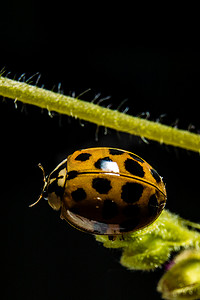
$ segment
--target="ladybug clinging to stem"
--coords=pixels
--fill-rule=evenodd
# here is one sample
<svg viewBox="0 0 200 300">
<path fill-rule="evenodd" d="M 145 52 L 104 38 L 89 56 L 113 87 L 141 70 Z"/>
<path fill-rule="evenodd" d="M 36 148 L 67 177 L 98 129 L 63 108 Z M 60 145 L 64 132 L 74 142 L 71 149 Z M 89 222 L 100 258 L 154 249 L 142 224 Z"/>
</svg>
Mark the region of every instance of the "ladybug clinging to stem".
<svg viewBox="0 0 200 300">
<path fill-rule="evenodd" d="M 36 205 L 46 192 L 49 205 L 56 210 L 61 210 L 61 218 L 65 220 L 79 230 L 97 235 L 108 235 L 113 236 L 132 231 L 138 230 L 147 226 L 156 220 L 164 208 L 167 199 L 165 186 L 159 174 L 144 160 L 135 154 L 127 151 L 113 148 L 102 147 L 100 148 L 91 148 L 76 151 L 63 160 L 46 178 L 42 167 L 44 178 L 44 185 L 42 194 L 36 202 L 30 206 Z"/>
</svg>

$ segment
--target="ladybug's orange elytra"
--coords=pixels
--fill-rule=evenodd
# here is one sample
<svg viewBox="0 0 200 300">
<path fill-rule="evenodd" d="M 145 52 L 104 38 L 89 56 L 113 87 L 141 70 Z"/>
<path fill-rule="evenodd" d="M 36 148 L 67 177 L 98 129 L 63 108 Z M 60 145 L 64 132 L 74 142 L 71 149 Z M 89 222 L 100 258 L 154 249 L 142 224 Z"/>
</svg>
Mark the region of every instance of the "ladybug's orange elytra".
<svg viewBox="0 0 200 300">
<path fill-rule="evenodd" d="M 111 236 L 138 230 L 147 226 L 156 220 L 164 208 L 167 199 L 165 186 L 160 176 L 148 163 L 138 156 L 130 152 L 118 149 L 117 148 L 92 148 L 76 151 L 57 166 L 49 176 L 45 184 L 49 206 L 57 210 L 61 209 L 61 218 L 65 220 L 76 228 L 89 233 L 102 235 L 106 234 Z"/>
</svg>

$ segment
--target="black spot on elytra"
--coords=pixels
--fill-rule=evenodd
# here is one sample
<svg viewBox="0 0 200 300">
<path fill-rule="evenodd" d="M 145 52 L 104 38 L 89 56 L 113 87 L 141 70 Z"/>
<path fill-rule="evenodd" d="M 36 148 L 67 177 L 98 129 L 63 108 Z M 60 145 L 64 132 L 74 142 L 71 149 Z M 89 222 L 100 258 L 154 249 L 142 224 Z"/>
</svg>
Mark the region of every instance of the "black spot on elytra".
<svg viewBox="0 0 200 300">
<path fill-rule="evenodd" d="M 140 217 L 134 217 L 136 218 L 132 218 L 125 221 L 120 224 L 120 232 L 128 232 L 132 231 L 138 226 L 140 221 L 139 218 Z"/>
<path fill-rule="evenodd" d="M 121 155 L 125 152 L 124 151 L 117 149 L 109 149 L 109 153 L 112 155 Z"/>
<path fill-rule="evenodd" d="M 77 189 L 71 193 L 71 195 L 74 201 L 78 202 L 84 200 L 86 197 L 86 193 L 84 189 L 83 188 L 79 188 Z"/>
<path fill-rule="evenodd" d="M 112 162 L 112 160 L 108 157 L 103 157 L 105 158 L 101 158 L 96 161 L 94 165 L 96 168 L 100 169 L 104 169 L 104 162 Z"/>
<path fill-rule="evenodd" d="M 118 213 L 118 209 L 117 204 L 113 201 L 109 199 L 106 199 L 103 204 L 102 213 L 103 220 L 104 219 L 109 219 L 115 217 Z"/>
<path fill-rule="evenodd" d="M 78 155 L 75 159 L 75 160 L 82 161 L 86 161 L 90 158 L 91 154 L 89 153 L 82 153 Z"/>
<path fill-rule="evenodd" d="M 105 178 L 94 178 L 92 182 L 92 186 L 98 193 L 103 194 L 107 194 L 110 190 L 112 187 L 111 188 L 111 184 L 110 180 L 109 180 Z"/>
<path fill-rule="evenodd" d="M 133 175 L 143 178 L 144 176 L 144 172 L 142 166 L 136 161 L 132 159 L 129 159 L 129 158 L 124 162 L 125 168 L 126 170 Z"/>
<path fill-rule="evenodd" d="M 53 192 L 55 192 L 56 195 L 60 197 L 62 197 L 64 192 L 64 188 L 60 186 L 58 186 L 57 181 L 58 180 L 54 180 L 51 184 L 48 185 L 47 189 L 47 193 L 49 194 Z"/>
<path fill-rule="evenodd" d="M 152 169 L 150 170 L 152 175 L 158 184 L 161 180 L 161 179 L 159 175 L 155 169 Z"/>
<path fill-rule="evenodd" d="M 125 206 L 123 210 L 123 214 L 128 218 L 134 218 L 139 216 L 140 214 L 140 207 L 136 204 L 132 205 L 129 205 Z"/>
<path fill-rule="evenodd" d="M 75 214 L 78 214 L 79 216 L 80 212 L 79 205 L 78 205 L 71 207 L 69 210 Z"/>
<path fill-rule="evenodd" d="M 136 155 L 132 153 L 129 153 L 130 156 L 134 159 L 142 163 L 144 163 L 144 160 L 139 157 Z"/>
<path fill-rule="evenodd" d="M 159 207 L 158 201 L 156 195 L 154 194 L 149 198 L 148 207 L 148 211 L 150 216 L 154 216 L 157 215 Z"/>
<path fill-rule="evenodd" d="M 127 203 L 133 203 L 138 202 L 142 194 L 143 190 L 143 186 L 141 184 L 134 182 L 128 182 L 122 186 L 121 199 Z"/>
<path fill-rule="evenodd" d="M 69 180 L 74 179 L 76 176 L 77 178 L 78 172 L 75 170 L 73 170 L 69 172 L 68 171 L 67 178 L 65 179 Z"/>
</svg>

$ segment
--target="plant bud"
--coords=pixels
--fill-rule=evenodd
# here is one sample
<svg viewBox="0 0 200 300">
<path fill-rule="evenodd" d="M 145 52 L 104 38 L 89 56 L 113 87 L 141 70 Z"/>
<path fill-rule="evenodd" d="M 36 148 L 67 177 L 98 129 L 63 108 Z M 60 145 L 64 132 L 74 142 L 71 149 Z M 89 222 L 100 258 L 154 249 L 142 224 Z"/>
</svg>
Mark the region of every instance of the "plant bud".
<svg viewBox="0 0 200 300">
<path fill-rule="evenodd" d="M 192 250 L 186 250 L 178 255 L 170 266 L 170 268 L 163 276 L 160 280 L 158 284 L 157 290 L 162 293 L 162 299 L 193 300 L 200 298 L 200 251 Z"/>
</svg>

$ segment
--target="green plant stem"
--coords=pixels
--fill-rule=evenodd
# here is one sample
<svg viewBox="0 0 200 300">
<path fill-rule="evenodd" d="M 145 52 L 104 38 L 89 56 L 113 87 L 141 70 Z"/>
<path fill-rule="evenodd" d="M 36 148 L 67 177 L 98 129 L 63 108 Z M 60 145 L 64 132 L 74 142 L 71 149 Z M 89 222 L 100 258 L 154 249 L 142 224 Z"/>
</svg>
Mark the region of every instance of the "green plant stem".
<svg viewBox="0 0 200 300">
<path fill-rule="evenodd" d="M 187 248 L 195 249 L 199 251 L 200 247 L 200 232 L 193 230 L 199 227 L 199 224 L 185 220 L 167 210 L 164 210 L 157 220 L 146 228 L 133 232 L 125 233 L 121 236 L 117 236 L 115 240 L 111 240 L 105 235 L 96 236 L 96 240 L 103 243 L 106 248 L 119 248 L 122 250 L 122 254 L 120 262 L 124 266 L 130 269 L 151 270 L 163 265 L 169 258 L 172 253 L 181 249 L 189 249 Z M 187 227 L 189 226 L 193 227 L 190 229 Z"/>
<path fill-rule="evenodd" d="M 180 147 L 198 152 L 200 152 L 200 135 L 199 135 L 175 128 L 129 115 L 97 105 L 67 96 L 63 95 L 27 84 L 9 79 L 1 76 L 0 79 L 0 95 L 29 104 L 39 106 L 37 107 L 45 108 L 49 111 L 55 111 L 61 114 L 65 114 L 77 118 L 91 122 L 101 126 L 109 127 L 116 130 L 136 135 L 170 145 Z"/>
</svg>

